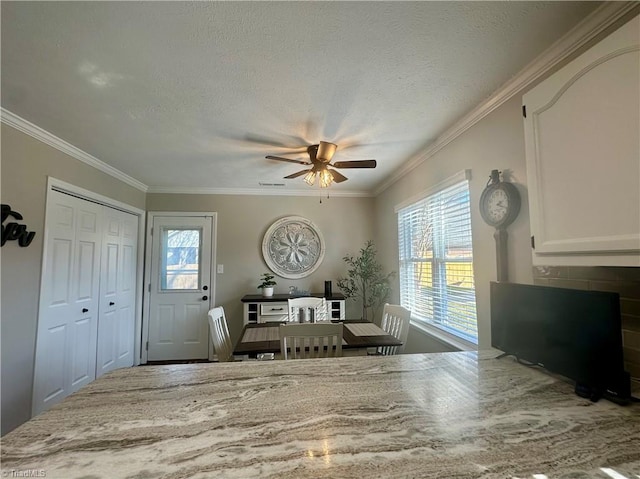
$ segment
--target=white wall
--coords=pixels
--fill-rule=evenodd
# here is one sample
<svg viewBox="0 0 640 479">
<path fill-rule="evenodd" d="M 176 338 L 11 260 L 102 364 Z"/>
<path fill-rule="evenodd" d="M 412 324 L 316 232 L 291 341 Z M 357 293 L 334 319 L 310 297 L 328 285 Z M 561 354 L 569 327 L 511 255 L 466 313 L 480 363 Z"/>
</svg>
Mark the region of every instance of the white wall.
<svg viewBox="0 0 640 479">
<path fill-rule="evenodd" d="M 7 242 L 1 249 L 1 416 L 2 435 L 13 429 L 30 418 L 39 294 L 44 231 L 45 203 L 48 175 L 139 208 L 144 208 L 144 193 L 21 132 L 2 123 L 1 164 L 1 201 L 22 214 L 29 231 L 35 231 L 36 235 L 29 247 L 23 248 L 18 246 L 16 241 Z"/>
<path fill-rule="evenodd" d="M 398 270 L 397 218 L 393 208 L 403 201 L 433 186 L 464 169 L 471 169 L 470 191 L 473 240 L 474 270 L 478 321 L 479 348 L 490 347 L 489 282 L 497 278 L 494 229 L 482 221 L 478 206 L 480 196 L 488 180 L 492 168 L 505 172 L 518 189 L 522 198 L 521 212 L 513 224 L 508 227 L 509 279 L 514 282 L 529 283 L 533 282 L 524 151 L 524 137 L 520 96 L 516 96 L 507 102 L 391 186 L 375 199 L 375 236 L 379 249 L 381 262 L 389 269 Z M 422 337 L 416 329 L 412 328 L 407 352 L 433 351 L 435 346 L 431 339 Z M 393 294 L 399 294 L 397 278 Z M 399 301 L 399 297 L 395 296 L 392 301 Z"/>
<path fill-rule="evenodd" d="M 338 277 L 347 274 L 343 256 L 357 253 L 366 241 L 373 238 L 373 200 L 369 198 L 349 198 L 333 197 L 319 201 L 319 197 L 209 195 L 147 194 L 147 211 L 208 211 L 217 212 L 217 264 L 224 264 L 224 274 L 217 276 L 215 303 L 224 306 L 233 342 L 238 339 L 242 328 L 242 307 L 241 298 L 246 294 L 259 294 L 257 287 L 260 275 L 269 270 L 262 256 L 261 247 L 264 235 L 271 224 L 279 218 L 292 215 L 301 216 L 311 221 L 317 226 L 324 238 L 326 246 L 325 257 L 320 267 L 308 277 L 297 280 L 276 277 L 275 293 L 288 293 L 290 284 L 313 292 L 324 292 L 324 280 L 334 281 L 333 292 L 339 292 L 335 282 Z M 360 310 L 352 300 L 347 300 L 347 315 L 360 317 Z"/>
</svg>

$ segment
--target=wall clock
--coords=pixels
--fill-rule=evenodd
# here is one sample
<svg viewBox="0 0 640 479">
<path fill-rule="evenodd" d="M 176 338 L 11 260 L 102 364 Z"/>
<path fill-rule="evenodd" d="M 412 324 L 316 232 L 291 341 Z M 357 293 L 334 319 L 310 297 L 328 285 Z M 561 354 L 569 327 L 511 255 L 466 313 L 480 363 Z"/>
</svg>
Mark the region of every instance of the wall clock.
<svg viewBox="0 0 640 479">
<path fill-rule="evenodd" d="M 483 218 L 486 223 L 497 228 L 505 228 L 515 220 L 520 210 L 521 202 L 520 195 L 516 187 L 511 183 L 500 181 L 498 170 L 492 170 L 490 179 L 480 198 L 480 211 Z"/>
<path fill-rule="evenodd" d="M 263 257 L 268 267 L 279 276 L 290 279 L 299 279 L 310 275 L 321 265 L 325 252 L 325 243 L 320 231 L 311 221 L 299 216 L 288 216 L 275 221 L 268 229 L 263 239 L 262 246 Z"/>
<path fill-rule="evenodd" d="M 506 182 L 500 180 L 500 172 L 492 169 L 489 181 L 481 195 L 480 202 L 480 212 L 482 217 L 486 223 L 496 228 L 494 235 L 496 243 L 497 277 L 498 281 L 508 281 L 508 257 L 507 244 L 508 236 L 505 228 L 512 223 L 519 214 L 521 203 L 520 195 L 517 189 L 513 184 Z"/>
</svg>

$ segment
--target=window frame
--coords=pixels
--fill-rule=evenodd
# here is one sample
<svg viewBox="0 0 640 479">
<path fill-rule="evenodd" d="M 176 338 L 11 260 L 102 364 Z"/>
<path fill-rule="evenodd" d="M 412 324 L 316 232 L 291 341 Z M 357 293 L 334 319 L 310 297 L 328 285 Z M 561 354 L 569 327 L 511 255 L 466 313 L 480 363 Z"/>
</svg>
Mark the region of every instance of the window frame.
<svg viewBox="0 0 640 479">
<path fill-rule="evenodd" d="M 403 268 L 420 263 L 431 264 L 431 270 L 436 277 L 434 283 L 439 290 L 445 293 L 441 296 L 446 296 L 447 288 L 446 275 L 442 275 L 445 265 L 463 261 L 468 262 L 467 258 L 458 260 L 445 257 L 445 233 L 434 224 L 433 241 L 433 257 L 418 261 L 414 258 L 410 260 L 405 259 L 411 252 L 410 244 L 412 236 L 411 224 L 407 222 L 407 218 L 403 218 L 403 213 L 410 214 L 413 207 L 415 212 L 421 203 L 425 203 L 431 198 L 447 189 L 466 181 L 466 188 L 469 195 L 468 210 L 468 217 L 463 218 L 471 236 L 470 241 L 471 263 L 473 269 L 473 260 L 470 185 L 471 171 L 467 169 L 460 172 L 426 190 L 414 195 L 396 206 L 395 211 L 398 216 L 398 244 L 399 280 L 401 303 L 404 307 L 412 310 L 412 324 L 420 330 L 434 337 L 459 349 L 469 350 L 478 348 L 478 320 L 475 281 L 474 274 L 472 269 L 473 286 L 470 290 L 472 295 L 472 313 L 475 318 L 475 336 L 465 331 L 448 326 L 442 324 L 442 312 L 438 317 L 424 318 L 413 312 L 414 308 L 403 299 L 409 296 L 415 297 L 417 289 L 406 291 Z M 449 304 L 446 298 L 443 302 L 440 295 L 428 295 L 434 302 L 434 309 L 445 307 Z M 440 209 L 435 209 L 436 214 L 446 213 Z M 439 272 L 442 279 L 437 279 Z"/>
</svg>

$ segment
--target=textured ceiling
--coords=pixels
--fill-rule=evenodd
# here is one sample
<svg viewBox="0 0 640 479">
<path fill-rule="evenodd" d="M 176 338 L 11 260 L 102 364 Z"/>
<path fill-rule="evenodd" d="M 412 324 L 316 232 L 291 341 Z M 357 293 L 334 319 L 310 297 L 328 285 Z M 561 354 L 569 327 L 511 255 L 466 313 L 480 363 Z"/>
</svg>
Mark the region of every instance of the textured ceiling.
<svg viewBox="0 0 640 479">
<path fill-rule="evenodd" d="M 1 2 L 2 28 L 2 107 L 81 149 L 154 189 L 222 188 L 241 189 L 260 188 L 259 182 L 285 183 L 284 190 L 308 189 L 301 179 L 285 180 L 281 178 L 302 169 L 299 165 L 265 160 L 265 154 L 305 159 L 304 146 L 323 140 L 339 144 L 334 161 L 377 158 L 376 170 L 341 170 L 350 180 L 331 187 L 340 192 L 371 191 L 404 163 L 416 157 L 440 134 L 495 91 L 598 5 L 588 2 Z"/>
</svg>

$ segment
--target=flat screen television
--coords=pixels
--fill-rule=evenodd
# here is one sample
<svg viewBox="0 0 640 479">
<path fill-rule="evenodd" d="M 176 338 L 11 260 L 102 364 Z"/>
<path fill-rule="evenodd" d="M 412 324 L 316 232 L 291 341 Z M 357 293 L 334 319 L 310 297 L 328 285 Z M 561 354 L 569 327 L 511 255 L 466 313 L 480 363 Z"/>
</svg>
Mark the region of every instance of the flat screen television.
<svg viewBox="0 0 640 479">
<path fill-rule="evenodd" d="M 630 400 L 630 379 L 624 368 L 619 294 L 609 292 L 587 291 L 532 285 L 498 282 L 491 282 L 490 290 L 491 312 L 492 346 L 524 362 L 542 367 L 550 371 L 576 381 L 576 393 L 594 400 L 604 397 L 622 402 Z"/>
</svg>

